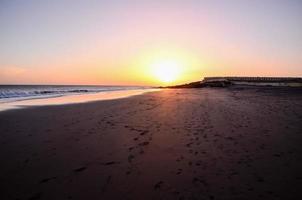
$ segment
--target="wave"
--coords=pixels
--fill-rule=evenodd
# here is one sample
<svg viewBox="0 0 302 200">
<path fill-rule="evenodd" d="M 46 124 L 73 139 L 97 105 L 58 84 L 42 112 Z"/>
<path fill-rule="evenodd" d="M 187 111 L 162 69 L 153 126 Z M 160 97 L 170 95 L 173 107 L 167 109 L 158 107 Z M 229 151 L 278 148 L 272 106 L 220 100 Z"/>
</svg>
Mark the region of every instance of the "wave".
<svg viewBox="0 0 302 200">
<path fill-rule="evenodd" d="M 67 95 L 80 94 L 95 93 L 102 92 L 106 92 L 122 90 L 145 89 L 148 87 L 130 86 L 17 86 L 9 85 L 3 86 L 5 85 L 1 86 L 0 87 L 0 99 L 1 101 L 13 99 L 16 100 L 32 98 L 44 98 L 63 96 Z"/>
</svg>

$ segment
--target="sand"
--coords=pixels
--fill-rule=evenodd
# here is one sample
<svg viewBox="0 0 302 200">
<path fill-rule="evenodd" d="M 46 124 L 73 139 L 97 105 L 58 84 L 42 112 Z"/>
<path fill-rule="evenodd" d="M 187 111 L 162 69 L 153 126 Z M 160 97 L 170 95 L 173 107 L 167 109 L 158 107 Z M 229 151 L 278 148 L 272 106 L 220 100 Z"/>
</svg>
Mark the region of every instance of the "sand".
<svg viewBox="0 0 302 200">
<path fill-rule="evenodd" d="M 242 88 L 203 88 L 201 89 L 170 89 L 122 99 L 58 106 L 45 106 L 0 112 L 0 199 L 147 199 L 302 199 L 302 89 Z"/>
</svg>

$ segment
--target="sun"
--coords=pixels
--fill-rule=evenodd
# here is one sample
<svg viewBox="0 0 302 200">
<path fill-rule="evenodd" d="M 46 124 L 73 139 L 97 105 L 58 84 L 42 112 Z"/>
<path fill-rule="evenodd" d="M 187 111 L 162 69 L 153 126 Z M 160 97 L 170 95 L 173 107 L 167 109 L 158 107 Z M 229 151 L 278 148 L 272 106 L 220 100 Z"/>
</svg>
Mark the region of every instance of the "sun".
<svg viewBox="0 0 302 200">
<path fill-rule="evenodd" d="M 181 73 L 181 67 L 179 62 L 172 60 L 160 60 L 162 61 L 158 61 L 152 64 L 152 68 L 153 74 L 155 77 L 155 78 L 164 83 L 170 83 L 175 81 L 180 77 Z"/>
</svg>

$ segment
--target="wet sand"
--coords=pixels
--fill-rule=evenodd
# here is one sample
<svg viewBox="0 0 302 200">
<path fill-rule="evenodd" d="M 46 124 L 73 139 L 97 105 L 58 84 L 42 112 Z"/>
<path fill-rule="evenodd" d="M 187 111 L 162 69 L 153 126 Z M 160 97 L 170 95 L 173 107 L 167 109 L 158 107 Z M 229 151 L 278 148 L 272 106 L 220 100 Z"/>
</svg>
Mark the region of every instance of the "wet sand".
<svg viewBox="0 0 302 200">
<path fill-rule="evenodd" d="M 201 89 L 170 89 L 122 99 L 60 106 L 45 106 L 0 112 L 0 186 L 1 190 L 0 199 L 156 199 L 302 199 L 302 89 L 240 88 L 203 88 Z"/>
</svg>

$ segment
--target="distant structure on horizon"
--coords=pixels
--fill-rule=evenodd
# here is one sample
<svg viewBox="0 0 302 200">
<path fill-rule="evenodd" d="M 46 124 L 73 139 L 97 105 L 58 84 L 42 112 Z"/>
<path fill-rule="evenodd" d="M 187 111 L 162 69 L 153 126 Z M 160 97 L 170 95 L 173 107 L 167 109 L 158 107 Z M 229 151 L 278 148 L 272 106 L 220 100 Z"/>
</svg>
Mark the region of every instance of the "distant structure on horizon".
<svg viewBox="0 0 302 200">
<path fill-rule="evenodd" d="M 218 86 L 223 87 L 229 85 L 241 85 L 262 86 L 279 86 L 298 87 L 302 87 L 302 78 L 296 77 L 239 77 L 233 76 L 235 77 L 205 77 L 200 83 L 201 85 L 208 86 Z"/>
<path fill-rule="evenodd" d="M 259 86 L 264 86 L 285 87 L 302 87 L 302 78 L 298 77 L 244 77 L 228 76 L 226 77 L 206 77 L 201 81 L 193 82 L 185 84 L 172 86 L 160 87 L 158 88 L 192 88 L 213 87 L 225 87 L 233 85 Z"/>
</svg>

